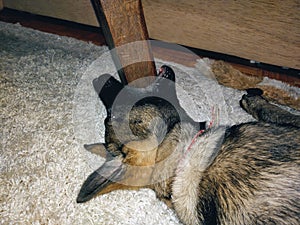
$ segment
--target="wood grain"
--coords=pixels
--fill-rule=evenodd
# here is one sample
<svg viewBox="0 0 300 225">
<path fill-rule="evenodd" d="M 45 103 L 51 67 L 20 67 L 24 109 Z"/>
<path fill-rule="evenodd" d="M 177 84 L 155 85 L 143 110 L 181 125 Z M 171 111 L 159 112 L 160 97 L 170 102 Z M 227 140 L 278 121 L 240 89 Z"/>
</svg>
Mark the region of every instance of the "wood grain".
<svg viewBox="0 0 300 225">
<path fill-rule="evenodd" d="M 133 86 L 148 86 L 156 74 L 156 70 L 153 56 L 151 50 L 147 28 L 145 22 L 141 0 L 92 0 L 95 11 L 110 49 L 121 79 L 124 83 L 123 72 L 129 84 L 135 81 Z M 150 79 L 141 79 L 139 78 L 150 77 Z"/>
<path fill-rule="evenodd" d="M 64 1 L 58 0 L 37 0 L 39 1 L 33 0 L 3 0 L 4 5 L 5 7 L 22 11 L 29 12 L 34 14 L 47 16 L 62 19 L 84 24 L 96 26 L 99 26 L 99 24 L 94 13 L 92 6 L 89 0 L 76 0 L 78 1 L 70 0 L 62 0 Z"/>
<path fill-rule="evenodd" d="M 269 64 L 297 69 L 300 69 L 300 0 L 288 0 L 284 1 L 276 0 L 254 0 L 242 1 L 228 0 L 224 1 L 214 0 L 207 1 L 203 0 L 142 0 L 145 17 L 150 38 L 176 43 L 200 49 L 227 54 L 257 61 Z M 37 1 L 31 0 L 4 0 L 4 6 L 41 15 L 45 15 L 91 25 L 98 26 L 98 23 L 90 2 L 86 0 L 78 0 L 75 5 L 73 0 L 59 1 L 61 0 L 41 0 Z"/>
<path fill-rule="evenodd" d="M 239 1 L 229 0 L 225 1 L 213 0 L 208 1 L 192 0 L 188 1 L 182 0 L 144 0 L 143 2 L 145 15 L 148 26 L 150 37 L 157 39 L 181 44 L 197 48 L 223 53 L 274 65 L 290 67 L 291 68 L 300 69 L 300 4 L 299 0 L 287 0 L 283 2 L 278 0 L 259 0 Z"/>
</svg>

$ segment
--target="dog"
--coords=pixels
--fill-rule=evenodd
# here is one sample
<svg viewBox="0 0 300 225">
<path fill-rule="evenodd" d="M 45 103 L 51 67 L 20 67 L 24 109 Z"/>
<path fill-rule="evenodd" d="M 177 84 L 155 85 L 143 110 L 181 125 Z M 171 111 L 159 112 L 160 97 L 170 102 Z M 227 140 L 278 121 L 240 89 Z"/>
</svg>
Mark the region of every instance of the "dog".
<svg viewBox="0 0 300 225">
<path fill-rule="evenodd" d="M 101 76 L 93 81 L 94 87 L 106 109 L 107 116 L 104 122 L 105 126 L 105 143 L 99 143 L 83 146 L 89 151 L 106 158 L 104 164 L 89 176 L 83 184 L 77 198 L 78 203 L 86 202 L 97 195 L 111 192 L 120 189 L 137 190 L 141 188 L 152 188 L 156 193 L 158 198 L 174 209 L 182 223 L 191 225 L 200 224 L 300 224 L 300 117 L 289 113 L 270 103 L 262 97 L 262 91 L 258 89 L 249 89 L 240 101 L 241 107 L 258 121 L 240 124 L 229 127 L 215 126 L 206 122 L 197 122 L 190 118 L 180 105 L 176 94 L 174 70 L 167 66 L 162 66 L 157 78 L 151 87 L 145 89 L 141 89 L 125 86 L 108 74 Z"/>
</svg>

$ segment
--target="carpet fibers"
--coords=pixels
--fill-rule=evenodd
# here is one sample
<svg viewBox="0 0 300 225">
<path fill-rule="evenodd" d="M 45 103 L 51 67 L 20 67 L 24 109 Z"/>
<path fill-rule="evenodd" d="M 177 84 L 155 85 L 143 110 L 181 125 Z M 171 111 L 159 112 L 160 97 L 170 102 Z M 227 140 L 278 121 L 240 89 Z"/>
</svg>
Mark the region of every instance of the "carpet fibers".
<svg viewBox="0 0 300 225">
<path fill-rule="evenodd" d="M 106 47 L 100 47 L 73 39 L 44 33 L 16 25 L 0 22 L 0 73 L 1 127 L 0 184 L 0 224 L 133 224 L 137 225 L 180 224 L 174 212 L 156 198 L 155 193 L 151 190 L 145 189 L 138 191 L 118 191 L 97 197 L 84 204 L 77 204 L 75 200 L 82 184 L 86 177 L 104 161 L 102 158 L 94 156 L 84 150 L 82 144 L 103 141 L 105 109 L 98 99 L 93 89 L 91 82 L 94 78 L 104 73 L 116 74 L 110 55 Z M 254 119 L 240 109 L 238 101 L 244 92 L 220 86 L 212 78 L 209 60 L 199 60 L 195 68 L 189 68 L 170 62 L 166 62 L 156 59 L 157 67 L 165 63 L 173 67 L 176 73 L 178 81 L 177 86 L 180 102 L 192 117 L 197 120 L 210 120 L 211 108 L 218 108 L 220 114 L 218 123 L 230 125 Z"/>
</svg>

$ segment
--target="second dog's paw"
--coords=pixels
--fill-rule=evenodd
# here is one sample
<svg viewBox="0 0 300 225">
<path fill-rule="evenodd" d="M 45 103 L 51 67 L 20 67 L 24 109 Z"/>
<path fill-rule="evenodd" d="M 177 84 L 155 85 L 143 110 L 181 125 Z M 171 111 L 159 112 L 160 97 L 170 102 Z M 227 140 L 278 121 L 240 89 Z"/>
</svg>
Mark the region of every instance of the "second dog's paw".
<svg viewBox="0 0 300 225">
<path fill-rule="evenodd" d="M 262 90 L 258 88 L 248 88 L 250 89 L 246 89 L 247 93 L 248 98 L 249 97 L 258 96 L 262 96 L 263 94 L 263 90 Z"/>
</svg>

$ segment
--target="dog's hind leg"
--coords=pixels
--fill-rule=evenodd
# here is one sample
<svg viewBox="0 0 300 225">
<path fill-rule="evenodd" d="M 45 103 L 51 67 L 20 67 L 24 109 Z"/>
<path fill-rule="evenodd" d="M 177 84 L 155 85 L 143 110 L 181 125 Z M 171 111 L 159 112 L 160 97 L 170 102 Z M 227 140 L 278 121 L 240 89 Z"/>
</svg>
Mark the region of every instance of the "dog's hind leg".
<svg viewBox="0 0 300 225">
<path fill-rule="evenodd" d="M 254 89 L 249 89 L 247 90 L 247 94 L 243 95 L 241 101 L 240 99 L 240 104 L 243 109 L 250 114 L 255 118 L 258 120 L 269 123 L 274 123 L 280 125 L 293 126 L 300 127 L 300 116 L 298 115 L 293 114 L 273 104 L 269 103 L 266 99 L 262 97 L 263 91 L 257 88 L 252 88 Z"/>
</svg>

